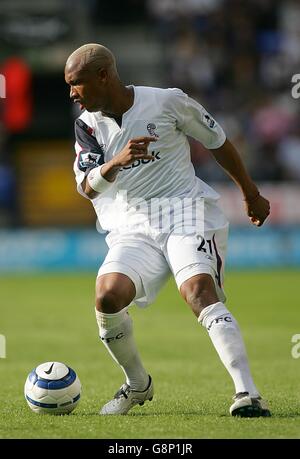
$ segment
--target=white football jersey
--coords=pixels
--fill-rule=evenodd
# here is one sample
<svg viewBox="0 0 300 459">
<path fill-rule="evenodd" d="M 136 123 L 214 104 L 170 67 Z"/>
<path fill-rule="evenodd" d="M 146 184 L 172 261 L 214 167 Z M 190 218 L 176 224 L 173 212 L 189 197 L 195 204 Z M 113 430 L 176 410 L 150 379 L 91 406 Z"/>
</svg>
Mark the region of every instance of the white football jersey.
<svg viewBox="0 0 300 459">
<path fill-rule="evenodd" d="M 208 112 L 202 106 L 179 89 L 162 89 L 149 87 L 133 86 L 134 92 L 134 102 L 128 111 L 123 114 L 121 128 L 113 118 L 103 116 L 101 112 L 90 113 L 86 110 L 75 120 L 76 150 L 76 158 L 74 165 L 78 191 L 87 198 L 81 187 L 82 181 L 91 169 L 109 161 L 122 150 L 130 139 L 142 136 L 155 136 L 157 141 L 149 144 L 148 154 L 152 155 L 153 160 L 137 160 L 132 164 L 121 169 L 109 190 L 91 200 L 102 228 L 109 231 L 117 230 L 123 218 L 127 225 L 134 224 L 138 221 L 141 213 L 137 204 L 141 200 L 148 202 L 158 198 L 188 198 L 203 197 L 216 200 L 220 197 L 214 190 L 196 176 L 190 157 L 190 150 L 187 135 L 199 141 L 208 149 L 214 149 L 222 146 L 226 139 L 224 131 Z"/>
</svg>

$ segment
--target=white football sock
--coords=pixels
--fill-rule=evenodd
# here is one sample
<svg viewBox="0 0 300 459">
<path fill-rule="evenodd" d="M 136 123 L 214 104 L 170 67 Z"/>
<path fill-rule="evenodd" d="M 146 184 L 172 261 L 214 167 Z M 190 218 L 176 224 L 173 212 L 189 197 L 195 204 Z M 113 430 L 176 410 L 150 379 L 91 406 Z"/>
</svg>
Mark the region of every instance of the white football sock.
<svg viewBox="0 0 300 459">
<path fill-rule="evenodd" d="M 126 307 L 117 313 L 113 314 L 108 314 L 100 312 L 96 310 L 96 317 L 99 328 L 100 337 L 105 346 L 113 358 L 121 367 L 125 374 L 127 383 L 134 390 L 142 391 L 149 385 L 149 376 L 145 370 L 140 359 L 133 336 L 132 320 L 129 315 Z"/>
<path fill-rule="evenodd" d="M 244 343 L 237 322 L 222 302 L 219 302 L 204 308 L 200 314 L 198 320 L 207 330 L 215 348 L 222 362 L 228 371 L 234 382 L 236 393 L 241 392 L 249 392 L 250 396 L 254 397 L 259 395 L 258 391 L 254 383 L 251 375 Z"/>
</svg>

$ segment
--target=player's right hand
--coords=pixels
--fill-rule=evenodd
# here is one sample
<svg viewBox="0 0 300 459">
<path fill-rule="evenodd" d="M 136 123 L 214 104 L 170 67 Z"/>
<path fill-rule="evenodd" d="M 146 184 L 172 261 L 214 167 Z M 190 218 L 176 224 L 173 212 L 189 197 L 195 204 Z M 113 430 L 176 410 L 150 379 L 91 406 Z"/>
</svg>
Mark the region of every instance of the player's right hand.
<svg viewBox="0 0 300 459">
<path fill-rule="evenodd" d="M 119 167 L 126 166 L 131 164 L 138 159 L 142 159 L 149 160 L 153 159 L 153 156 L 148 154 L 148 147 L 150 142 L 155 142 L 157 139 L 154 137 L 139 137 L 129 140 L 124 149 L 119 153 L 111 160 L 114 167 Z"/>
</svg>

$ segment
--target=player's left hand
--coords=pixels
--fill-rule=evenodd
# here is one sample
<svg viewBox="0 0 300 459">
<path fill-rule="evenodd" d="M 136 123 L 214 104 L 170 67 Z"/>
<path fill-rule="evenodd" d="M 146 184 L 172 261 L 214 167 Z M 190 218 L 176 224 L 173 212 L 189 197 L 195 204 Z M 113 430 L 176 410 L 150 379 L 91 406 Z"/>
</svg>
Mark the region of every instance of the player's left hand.
<svg viewBox="0 0 300 459">
<path fill-rule="evenodd" d="M 259 194 L 253 199 L 245 199 L 245 205 L 247 213 L 252 224 L 256 225 L 257 227 L 262 226 L 262 225 L 270 213 L 270 205 L 269 201 Z"/>
</svg>

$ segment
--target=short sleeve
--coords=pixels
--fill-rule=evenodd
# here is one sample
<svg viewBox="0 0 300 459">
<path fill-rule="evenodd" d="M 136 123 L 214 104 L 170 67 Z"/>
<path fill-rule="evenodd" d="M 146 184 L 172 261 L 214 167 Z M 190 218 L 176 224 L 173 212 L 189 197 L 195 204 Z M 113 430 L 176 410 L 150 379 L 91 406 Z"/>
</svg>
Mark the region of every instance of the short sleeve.
<svg viewBox="0 0 300 459">
<path fill-rule="evenodd" d="M 76 158 L 74 162 L 73 168 L 77 185 L 77 189 L 80 194 L 87 198 L 89 197 L 83 192 L 81 185 L 84 179 L 92 169 L 100 165 L 104 164 L 104 152 L 102 146 L 98 143 L 92 128 L 81 119 L 79 117 L 75 122 L 75 136 L 76 140 L 75 144 Z"/>
<path fill-rule="evenodd" d="M 226 139 L 226 136 L 222 128 L 212 116 L 207 112 L 203 106 L 193 99 L 187 96 L 184 92 L 179 89 L 174 88 L 172 91 L 173 95 L 172 107 L 176 118 L 178 129 L 182 130 L 187 136 L 190 136 L 202 143 L 207 149 L 215 149 L 221 147 L 224 143 Z"/>
</svg>

